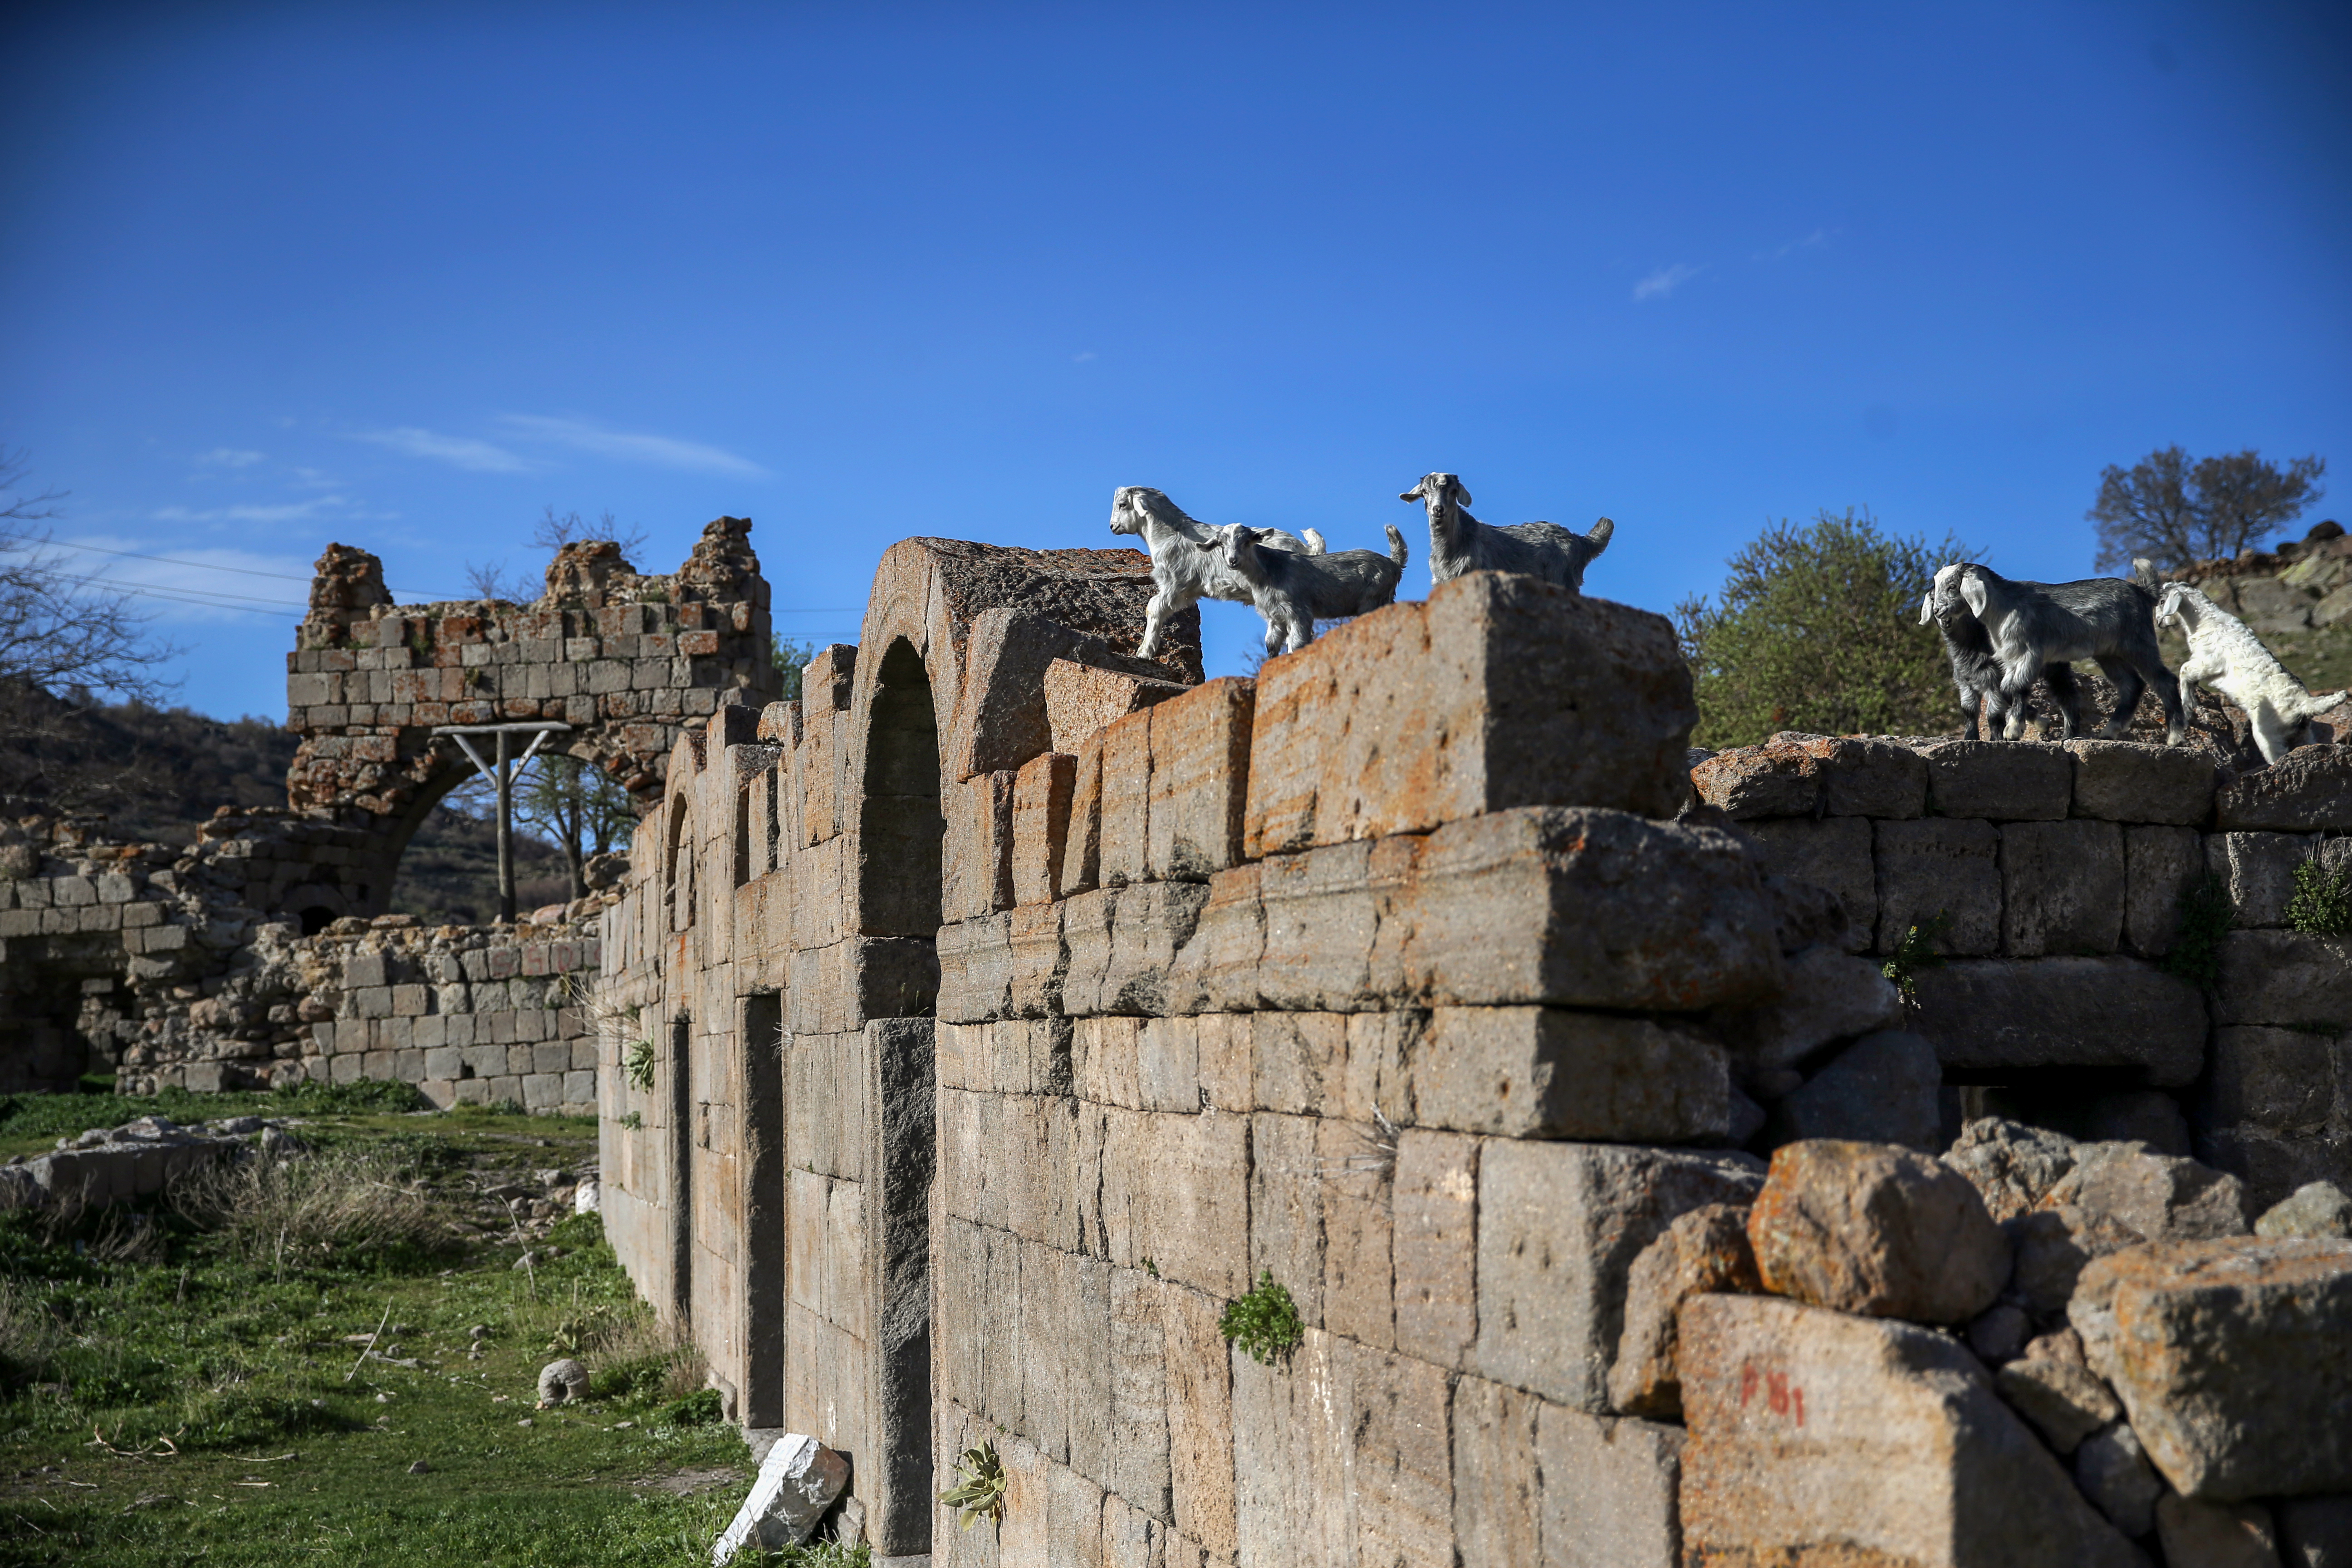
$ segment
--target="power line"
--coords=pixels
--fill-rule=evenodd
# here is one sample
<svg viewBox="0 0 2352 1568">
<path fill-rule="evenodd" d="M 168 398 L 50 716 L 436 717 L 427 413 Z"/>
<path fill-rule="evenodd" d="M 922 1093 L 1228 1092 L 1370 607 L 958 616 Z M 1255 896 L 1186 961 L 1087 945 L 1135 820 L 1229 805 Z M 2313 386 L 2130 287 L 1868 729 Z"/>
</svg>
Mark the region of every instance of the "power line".
<svg viewBox="0 0 2352 1568">
<path fill-rule="evenodd" d="M 151 561 L 214 571 L 309 584 L 312 577 L 270 573 L 133 552 L 117 550 L 75 542 L 49 540 L 42 542 L 47 545 Z"/>
</svg>

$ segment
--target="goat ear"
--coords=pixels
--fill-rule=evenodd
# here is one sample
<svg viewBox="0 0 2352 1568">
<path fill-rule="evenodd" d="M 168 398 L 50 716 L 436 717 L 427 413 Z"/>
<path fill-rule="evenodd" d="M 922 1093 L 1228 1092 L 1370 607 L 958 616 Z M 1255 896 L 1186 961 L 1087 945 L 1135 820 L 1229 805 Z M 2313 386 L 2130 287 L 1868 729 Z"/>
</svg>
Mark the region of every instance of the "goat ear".
<svg viewBox="0 0 2352 1568">
<path fill-rule="evenodd" d="M 1454 488 L 1455 500 L 1458 505 L 1465 507 L 1474 504 L 1473 498 L 1465 486 L 1457 480 Z"/>
<path fill-rule="evenodd" d="M 1931 622 L 1933 608 L 1933 595 L 1923 595 L 1917 625 L 1926 626 Z"/>
<path fill-rule="evenodd" d="M 1981 618 L 1987 604 L 1987 596 L 1984 585 L 1980 579 L 1972 574 L 1963 574 L 1958 584 L 1961 595 L 1972 613 Z"/>
</svg>

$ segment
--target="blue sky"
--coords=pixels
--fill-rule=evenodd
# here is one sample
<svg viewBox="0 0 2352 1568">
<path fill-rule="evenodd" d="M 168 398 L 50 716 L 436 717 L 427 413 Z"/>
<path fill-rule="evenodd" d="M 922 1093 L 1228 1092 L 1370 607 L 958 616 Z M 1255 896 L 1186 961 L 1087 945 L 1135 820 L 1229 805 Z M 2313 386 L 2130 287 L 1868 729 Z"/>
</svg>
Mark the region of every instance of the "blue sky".
<svg viewBox="0 0 2352 1568">
<path fill-rule="evenodd" d="M 638 565 L 670 571 L 710 517 L 749 514 L 788 637 L 848 641 L 879 552 L 914 532 L 1044 546 L 1103 543 L 1112 487 L 1152 483 L 1204 519 L 1324 529 L 1337 546 L 1374 546 L 1391 521 L 1415 544 L 1405 593 L 1426 592 L 1425 531 L 1396 493 L 1433 468 L 1463 473 L 1486 521 L 1618 521 L 1589 590 L 1659 610 L 1719 582 L 1722 560 L 1770 519 L 1864 505 L 1902 532 L 1961 533 L 2017 575 L 2087 574 L 2098 469 L 2169 443 L 2352 462 L 2352 13 L 2326 5 L 18 5 L 1 23 L 0 440 L 29 456 L 34 484 L 69 490 L 60 538 L 277 577 L 90 554 L 95 570 L 149 589 L 299 602 L 310 563 L 331 539 L 374 549 L 404 595 L 457 595 L 469 560 L 537 574 L 526 538 L 543 506 L 615 515 L 651 536 Z M 296 608 L 236 613 L 154 598 L 193 707 L 277 716 Z M 1232 670 L 1258 629 L 1243 606 L 1212 607 L 1211 667 Z"/>
</svg>

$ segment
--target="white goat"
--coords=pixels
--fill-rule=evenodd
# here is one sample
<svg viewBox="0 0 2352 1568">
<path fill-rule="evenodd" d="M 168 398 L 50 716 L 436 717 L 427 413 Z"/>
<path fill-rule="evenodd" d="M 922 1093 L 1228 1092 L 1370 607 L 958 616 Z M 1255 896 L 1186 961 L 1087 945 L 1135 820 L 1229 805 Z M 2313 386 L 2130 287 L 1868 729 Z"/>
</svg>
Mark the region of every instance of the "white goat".
<svg viewBox="0 0 2352 1568">
<path fill-rule="evenodd" d="M 2163 587 L 2155 618 L 2158 626 L 2181 627 L 2189 641 L 2189 656 L 2178 672 L 2184 711 L 2195 708 L 2197 683 L 2209 683 L 2248 714 L 2256 744 L 2265 762 L 2274 763 L 2288 752 L 2309 719 L 2335 701 L 2318 700 L 2280 663 L 2244 623 L 2187 584 L 2172 583 Z"/>
<path fill-rule="evenodd" d="M 1155 591 L 1147 607 L 1147 629 L 1137 651 L 1140 657 L 1153 658 L 1160 647 L 1166 618 L 1189 608 L 1204 597 L 1247 604 L 1254 602 L 1250 586 L 1236 575 L 1225 560 L 1223 534 L 1218 528 L 1190 517 L 1156 488 L 1132 486 L 1116 488 L 1109 528 L 1114 534 L 1143 537 L 1150 553 Z M 1325 553 L 1325 539 L 1317 530 L 1307 529 L 1304 540 L 1280 530 L 1261 531 L 1263 542 L 1269 547 L 1307 556 Z"/>
<path fill-rule="evenodd" d="M 1484 524 L 1465 510 L 1472 499 L 1456 475 L 1433 471 L 1399 498 L 1424 502 L 1429 521 L 1432 583 L 1443 583 L 1473 571 L 1496 570 L 1529 574 L 1580 593 L 1585 570 L 1606 548 L 1613 533 L 1613 521 L 1601 518 L 1585 535 L 1543 521 L 1500 526 Z"/>
<path fill-rule="evenodd" d="M 1352 550 L 1311 556 L 1265 548 L 1267 531 L 1234 523 L 1223 530 L 1226 563 L 1252 589 L 1253 602 L 1268 626 L 1264 646 L 1268 655 L 1296 651 L 1312 641 L 1316 621 L 1351 618 L 1392 604 L 1408 556 L 1404 537 L 1392 524 L 1385 528 L 1391 548 L 1386 557 L 1370 550 Z"/>
</svg>

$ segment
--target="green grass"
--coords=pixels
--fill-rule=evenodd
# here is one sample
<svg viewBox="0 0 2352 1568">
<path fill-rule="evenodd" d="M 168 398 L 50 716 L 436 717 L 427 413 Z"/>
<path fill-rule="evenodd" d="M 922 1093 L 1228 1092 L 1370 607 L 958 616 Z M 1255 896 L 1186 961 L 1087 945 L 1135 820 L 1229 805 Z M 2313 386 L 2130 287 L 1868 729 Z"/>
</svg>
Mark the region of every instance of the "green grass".
<svg viewBox="0 0 2352 1568">
<path fill-rule="evenodd" d="M 146 1115 L 160 1114 L 187 1124 L 243 1115 L 317 1120 L 323 1136 L 380 1136 L 396 1129 L 494 1130 L 514 1137 L 546 1139 L 592 1124 L 562 1118 L 528 1116 L 509 1107 L 462 1106 L 446 1113 L 430 1113 L 430 1104 L 406 1084 L 370 1081 L 333 1086 L 306 1084 L 291 1090 L 198 1094 L 169 1089 L 152 1096 L 117 1096 L 109 1079 L 89 1078 L 79 1093 L 0 1095 L 0 1161 L 18 1152 L 29 1157 L 52 1149 L 58 1140 L 89 1129 L 112 1127 Z M 583 1141 L 583 1152 L 593 1152 L 592 1134 Z"/>
<path fill-rule="evenodd" d="M 415 1118 L 354 1096 L 337 1113 L 312 1100 L 306 1136 L 364 1151 L 369 1169 L 433 1200 L 448 1234 L 425 1245 L 312 1248 L 289 1258 L 258 1255 L 251 1229 L 211 1228 L 168 1203 L 60 1222 L 26 1215 L 0 1215 L 0 1564 L 215 1564 L 536 1565 L 702 1564 L 753 1473 L 742 1439 L 690 1385 L 699 1375 L 635 1300 L 593 1216 L 563 1220 L 541 1247 L 536 1274 L 515 1269 L 518 1244 L 456 1223 L 481 1212 L 471 1184 L 582 1161 L 593 1152 L 593 1121 L 475 1114 Z M 130 1102 L 90 1093 L 0 1108 L 0 1132 L 15 1139 L 121 1121 Z M 561 1330 L 599 1375 L 603 1394 L 576 1407 L 534 1411 L 536 1376 Z M 296 1108 L 271 1095 L 205 1097 L 185 1119 Z M 419 1362 L 414 1369 L 367 1360 L 345 1338 L 382 1324 L 385 1353 Z M 467 1359 L 473 1324 L 491 1327 L 482 1359 Z M 829 1549 L 773 1562 L 863 1562 Z"/>
</svg>

